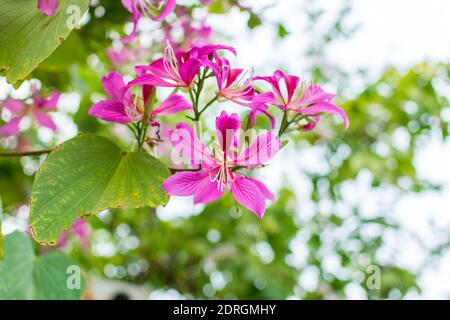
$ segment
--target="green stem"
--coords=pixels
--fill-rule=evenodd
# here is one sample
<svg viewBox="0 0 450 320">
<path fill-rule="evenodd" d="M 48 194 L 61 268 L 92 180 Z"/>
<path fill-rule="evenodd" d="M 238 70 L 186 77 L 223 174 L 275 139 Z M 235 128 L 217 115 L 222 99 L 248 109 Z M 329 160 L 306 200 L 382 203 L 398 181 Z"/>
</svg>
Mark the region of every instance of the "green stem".
<svg viewBox="0 0 450 320">
<path fill-rule="evenodd" d="M 280 128 L 278 133 L 278 137 L 282 137 L 280 136 L 285 132 L 289 125 L 287 111 L 284 111 L 282 121 L 280 125 Z"/>
<path fill-rule="evenodd" d="M 219 95 L 217 95 L 212 99 L 200 110 L 199 115 L 199 116 L 216 101 L 219 97 Z"/>
</svg>

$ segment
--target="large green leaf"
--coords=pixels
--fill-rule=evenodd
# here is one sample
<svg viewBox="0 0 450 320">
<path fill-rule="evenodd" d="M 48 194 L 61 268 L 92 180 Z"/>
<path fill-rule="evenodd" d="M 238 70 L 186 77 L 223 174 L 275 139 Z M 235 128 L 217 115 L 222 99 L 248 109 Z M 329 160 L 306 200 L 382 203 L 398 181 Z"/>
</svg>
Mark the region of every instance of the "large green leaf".
<svg viewBox="0 0 450 320">
<path fill-rule="evenodd" d="M 170 174 L 168 168 L 158 160 L 146 153 L 126 153 L 109 140 L 92 134 L 83 134 L 66 142 L 60 146 L 47 157 L 36 176 L 31 197 L 31 212 L 30 223 L 36 241 L 50 244 L 54 244 L 58 238 L 61 230 L 70 228 L 77 217 L 93 214 L 108 208 L 126 208 L 153 207 L 167 204 L 168 198 L 162 188 L 162 183 Z"/>
<path fill-rule="evenodd" d="M 54 16 L 50 17 L 37 11 L 37 0 L 0 0 L 0 71 L 6 75 L 8 82 L 15 83 L 24 79 L 60 45 L 67 37 L 76 25 L 83 14 L 88 8 L 90 0 L 59 0 L 59 4 Z"/>
<path fill-rule="evenodd" d="M 60 252 L 53 252 L 39 256 L 35 256 L 33 245 L 31 238 L 23 233 L 16 232 L 5 237 L 4 241 L 5 251 L 5 258 L 3 262 L 0 262 L 0 299 L 16 300 L 19 299 L 56 299 L 60 300 L 73 299 L 79 299 L 84 287 L 84 278 L 82 273 L 78 271 L 74 272 L 71 270 L 80 270 L 77 264 Z M 79 277 L 79 287 L 72 285 L 77 283 L 71 281 L 73 276 Z"/>
</svg>

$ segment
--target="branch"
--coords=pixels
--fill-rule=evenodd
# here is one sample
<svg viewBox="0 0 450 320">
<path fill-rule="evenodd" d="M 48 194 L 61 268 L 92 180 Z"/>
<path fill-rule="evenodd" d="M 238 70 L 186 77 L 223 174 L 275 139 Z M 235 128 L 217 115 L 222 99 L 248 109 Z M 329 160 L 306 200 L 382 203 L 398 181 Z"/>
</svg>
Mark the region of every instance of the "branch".
<svg viewBox="0 0 450 320">
<path fill-rule="evenodd" d="M 55 149 L 43 149 L 45 150 L 26 151 L 8 151 L 0 152 L 0 157 L 12 157 L 31 156 L 36 156 L 44 154 L 47 154 L 53 151 Z"/>
</svg>

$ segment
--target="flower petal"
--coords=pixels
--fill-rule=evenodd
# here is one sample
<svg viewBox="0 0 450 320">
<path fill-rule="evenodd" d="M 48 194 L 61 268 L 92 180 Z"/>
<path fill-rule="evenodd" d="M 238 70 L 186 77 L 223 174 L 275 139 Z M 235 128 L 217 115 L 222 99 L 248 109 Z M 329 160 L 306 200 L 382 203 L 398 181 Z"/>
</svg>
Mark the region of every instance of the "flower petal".
<svg viewBox="0 0 450 320">
<path fill-rule="evenodd" d="M 137 28 L 141 15 L 137 7 L 136 6 L 136 1 L 134 0 L 122 0 L 122 3 L 125 8 L 133 15 L 133 28 L 131 33 L 127 36 L 120 40 L 124 43 L 128 43 L 132 41 L 136 38 L 137 34 Z"/>
<path fill-rule="evenodd" d="M 161 103 L 159 107 L 154 109 L 152 112 L 153 115 L 164 115 L 175 114 L 179 112 L 192 109 L 192 107 L 186 99 L 182 96 L 174 94 L 170 96 L 165 100 Z"/>
<path fill-rule="evenodd" d="M 216 161 L 211 155 L 200 139 L 195 136 L 194 129 L 185 123 L 179 123 L 176 128 L 171 134 L 171 141 L 174 148 L 171 158 L 176 165 L 181 164 L 181 163 L 185 157 L 189 161 L 187 162 L 195 166 L 202 164 L 207 167 L 213 167 Z"/>
<path fill-rule="evenodd" d="M 237 138 L 236 135 L 241 126 L 241 121 L 239 117 L 236 113 L 229 115 L 224 111 L 216 118 L 216 127 L 217 139 L 219 142 L 221 147 L 225 154 L 226 154 Z"/>
<path fill-rule="evenodd" d="M 125 83 L 121 74 L 115 71 L 112 71 L 105 76 L 101 78 L 102 85 L 104 89 L 112 99 L 118 102 L 123 102 L 124 98 L 131 102 L 131 95 Z"/>
<path fill-rule="evenodd" d="M 124 107 L 123 103 L 115 101 L 109 100 L 103 100 L 91 106 L 89 110 L 88 114 L 106 121 L 120 123 L 124 124 L 128 123 L 132 121 L 131 117 L 128 115 Z"/>
<path fill-rule="evenodd" d="M 208 179 L 205 179 L 202 184 L 197 191 L 197 192 L 194 196 L 194 204 L 203 203 L 207 203 L 215 201 L 220 198 L 223 194 L 224 192 L 220 190 L 217 186 L 217 182 L 211 182 L 208 176 Z"/>
<path fill-rule="evenodd" d="M 242 176 L 237 176 L 231 187 L 230 191 L 238 203 L 256 214 L 260 218 L 262 218 L 265 212 L 265 197 L 257 186 L 250 180 Z"/>
<path fill-rule="evenodd" d="M 38 0 L 38 10 L 48 16 L 53 16 L 58 5 L 58 0 Z"/>
<path fill-rule="evenodd" d="M 43 112 L 38 110 L 33 110 L 33 115 L 36 120 L 40 126 L 45 127 L 50 129 L 55 132 L 57 130 L 57 126 L 56 125 L 50 116 Z"/>
<path fill-rule="evenodd" d="M 190 196 L 196 194 L 200 186 L 202 186 L 206 179 L 209 181 L 209 171 L 205 170 L 203 171 L 185 171 L 176 173 L 164 181 L 162 186 L 165 192 L 170 195 L 175 196 Z"/>
<path fill-rule="evenodd" d="M 269 131 L 256 137 L 255 141 L 241 153 L 235 161 L 235 165 L 248 167 L 251 166 L 259 166 L 268 162 L 273 158 L 280 149 L 281 141 L 275 138 L 275 135 L 273 131 Z"/>
<path fill-rule="evenodd" d="M 20 113 L 26 108 L 25 104 L 21 101 L 17 100 L 10 99 L 6 100 L 3 103 L 6 108 L 13 113 Z"/>
<path fill-rule="evenodd" d="M 348 129 L 349 125 L 349 120 L 347 115 L 343 109 L 331 103 L 327 102 L 323 102 L 316 104 L 306 108 L 300 109 L 295 110 L 301 113 L 301 114 L 314 116 L 319 115 L 324 113 L 328 114 L 332 114 L 340 116 L 343 120 L 344 121 L 345 129 Z"/>
<path fill-rule="evenodd" d="M 153 19 L 156 21 L 161 21 L 165 19 L 169 14 L 173 12 L 176 6 L 176 0 L 167 0 L 166 3 L 166 4 L 160 14 Z"/>
<path fill-rule="evenodd" d="M 19 126 L 22 119 L 22 117 L 17 117 L 10 120 L 10 121 L 1 127 L 0 128 L 0 135 L 5 137 L 12 136 L 16 136 L 18 135 L 20 131 L 20 127 Z"/>
<path fill-rule="evenodd" d="M 40 107 L 41 109 L 50 110 L 56 110 L 58 102 L 60 98 L 60 93 L 55 91 L 56 92 L 52 92 L 41 104 Z"/>
<path fill-rule="evenodd" d="M 270 201 L 274 201 L 275 199 L 274 195 L 273 195 L 264 183 L 256 179 L 252 178 L 246 178 L 255 184 L 259 189 L 266 199 Z"/>
</svg>

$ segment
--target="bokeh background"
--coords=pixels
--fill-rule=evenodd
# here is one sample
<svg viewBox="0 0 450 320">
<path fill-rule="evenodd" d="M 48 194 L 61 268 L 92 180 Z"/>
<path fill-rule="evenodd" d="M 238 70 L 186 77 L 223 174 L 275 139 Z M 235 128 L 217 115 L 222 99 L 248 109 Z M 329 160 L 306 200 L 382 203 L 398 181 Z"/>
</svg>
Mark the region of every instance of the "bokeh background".
<svg viewBox="0 0 450 320">
<path fill-rule="evenodd" d="M 84 298 L 153 298 L 326 299 L 450 299 L 450 143 L 448 137 L 450 117 L 450 41 L 450 3 L 445 0 L 350 1 L 276 0 L 212 0 L 209 6 L 193 1 L 178 0 L 179 4 L 187 6 L 190 21 L 202 21 L 214 30 L 209 41 L 233 45 L 239 53 L 235 63 L 258 74 L 270 74 L 278 67 L 338 93 L 336 101 L 350 116 L 350 128 L 346 132 L 338 120 L 329 118 L 311 132 L 292 134 L 293 140 L 271 164 L 256 173 L 278 197 L 261 221 L 243 209 L 237 210 L 233 199 L 228 196 L 207 206 L 193 206 L 190 198 L 172 198 L 166 208 L 130 210 L 109 210 L 89 218 L 89 245 L 87 249 L 73 236 L 63 250 L 81 264 L 90 278 Z M 99 78 L 113 67 L 106 54 L 106 48 L 117 46 L 121 34 L 130 28 L 128 13 L 112 1 L 95 1 L 83 21 L 83 28 L 72 35 L 32 76 L 44 88 L 58 89 L 64 93 L 54 117 L 60 129 L 55 136 L 45 129 L 35 130 L 24 122 L 27 142 L 37 148 L 48 147 L 71 138 L 79 132 L 95 132 L 114 138 L 126 146 L 130 138 L 122 127 L 106 124 L 87 116 L 88 107 L 103 96 Z M 28 203 L 32 181 L 42 157 L 0 158 L 0 193 L 3 206 L 3 234 L 27 229 Z M 164 36 L 157 23 L 142 21 L 139 43 L 145 50 L 139 54 L 139 61 L 147 63 L 160 54 Z M 29 95 L 30 80 L 15 89 L 0 77 L 0 99 L 25 98 Z M 376 290 L 366 286 L 372 265 L 381 271 L 381 286 Z M 13 149 L 23 142 L 13 138 L 1 138 L 1 149 Z M 118 68 L 131 77 L 134 63 Z M 173 32 L 183 41 L 185 34 L 175 28 Z M 207 114 L 212 119 L 218 109 Z"/>
</svg>

